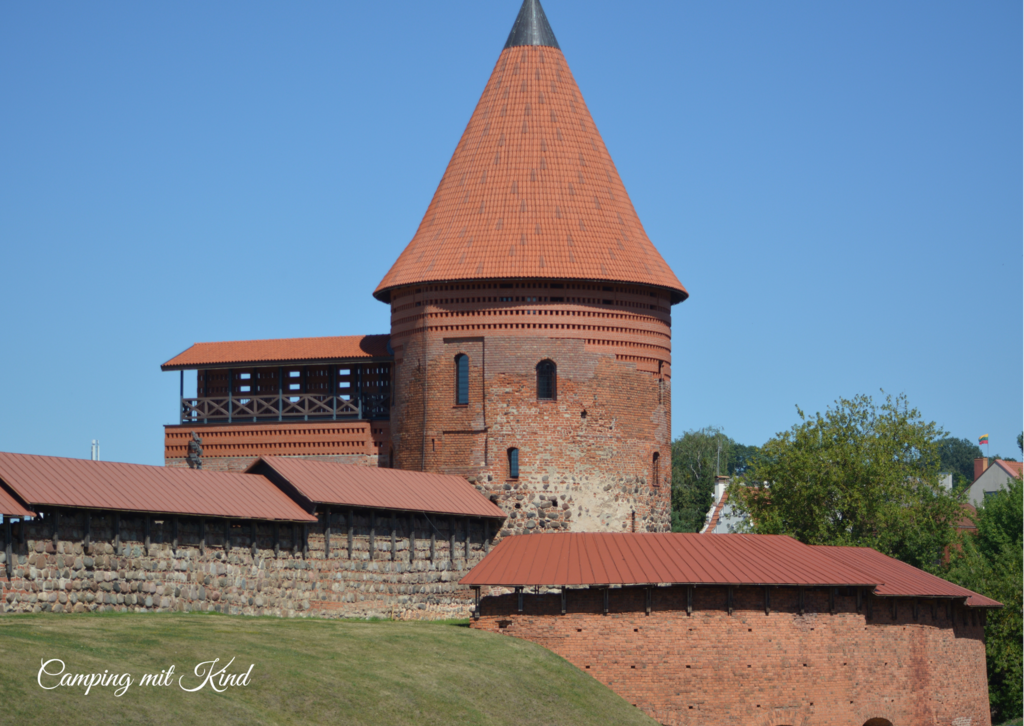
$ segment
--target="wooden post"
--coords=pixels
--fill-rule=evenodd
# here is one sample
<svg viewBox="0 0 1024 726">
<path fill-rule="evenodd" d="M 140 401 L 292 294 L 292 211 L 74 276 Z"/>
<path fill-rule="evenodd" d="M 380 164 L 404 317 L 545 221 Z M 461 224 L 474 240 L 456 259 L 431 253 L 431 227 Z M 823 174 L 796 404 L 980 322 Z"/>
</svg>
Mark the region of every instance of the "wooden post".
<svg viewBox="0 0 1024 726">
<path fill-rule="evenodd" d="M 687 586 L 686 590 L 687 594 L 687 601 L 686 610 L 688 616 L 692 615 L 693 605 L 693 586 Z"/>
<path fill-rule="evenodd" d="M 150 524 L 150 516 L 145 514 L 144 519 L 144 543 L 146 550 L 146 555 L 150 554 L 149 553 L 149 549 L 151 545 Z"/>
<path fill-rule="evenodd" d="M 298 556 L 301 550 L 298 535 L 298 526 L 294 521 L 291 525 L 291 530 L 292 552 L 293 556 Z"/>
<path fill-rule="evenodd" d="M 416 562 L 416 516 L 415 514 L 409 517 L 409 562 Z"/>
<path fill-rule="evenodd" d="M 397 536 L 395 515 L 393 513 L 390 518 L 391 536 L 391 560 L 395 562 L 397 554 Z"/>
<path fill-rule="evenodd" d="M 449 559 L 453 570 L 455 567 L 455 522 L 454 518 L 449 517 L 448 523 L 449 525 Z"/>
<path fill-rule="evenodd" d="M 653 595 L 653 587 L 646 587 L 646 616 L 651 614 Z"/>
<path fill-rule="evenodd" d="M 471 518 L 465 518 L 465 531 L 464 554 L 466 563 L 465 567 L 469 567 L 469 563 L 471 548 Z"/>
<path fill-rule="evenodd" d="M 891 608 L 891 619 L 895 621 L 898 615 L 898 608 L 897 599 L 893 597 Z"/>
<path fill-rule="evenodd" d="M 516 587 L 515 592 L 517 596 L 517 604 L 518 612 L 523 612 L 523 587 Z"/>
<path fill-rule="evenodd" d="M 273 528 L 273 546 L 274 554 L 275 558 L 279 557 L 280 551 L 280 538 L 279 523 L 275 521 Z"/>
<path fill-rule="evenodd" d="M 804 588 L 798 586 L 798 608 L 800 616 L 805 614 L 804 593 Z"/>
<path fill-rule="evenodd" d="M 474 595 L 475 605 L 473 613 L 473 617 L 475 620 L 479 620 L 480 614 L 480 601 L 481 587 L 476 586 L 472 589 L 474 590 Z M 563 590 L 563 614 L 565 613 L 564 602 L 564 587 Z"/>
<path fill-rule="evenodd" d="M 224 521 L 225 525 L 224 534 L 224 543 L 223 545 L 225 554 L 229 552 L 231 548 L 231 524 L 230 520 L 226 519 Z"/>
<path fill-rule="evenodd" d="M 435 562 L 436 550 L 436 531 L 431 530 L 430 551 L 430 562 L 433 563 Z"/>
<path fill-rule="evenodd" d="M 369 560 L 372 561 L 374 556 L 376 527 L 376 512 L 372 510 L 370 515 L 369 544 Z"/>
<path fill-rule="evenodd" d="M 915 621 L 919 620 L 918 619 L 919 613 L 919 601 L 916 599 L 912 599 L 912 616 Z"/>
<path fill-rule="evenodd" d="M 52 511 L 54 516 L 53 521 L 53 542 L 55 553 L 58 549 L 59 539 L 60 511 L 59 508 Z"/>
<path fill-rule="evenodd" d="M 830 614 L 835 614 L 836 610 L 836 600 L 837 588 L 833 587 L 829 590 L 829 602 Z"/>
<path fill-rule="evenodd" d="M 771 607 L 770 588 L 766 585 L 764 588 L 764 605 L 765 615 L 768 616 L 770 615 Z"/>
<path fill-rule="evenodd" d="M 609 611 L 609 594 L 610 588 L 602 588 L 603 596 L 603 615 L 608 615 Z"/>
<path fill-rule="evenodd" d="M 353 555 L 354 537 L 354 517 L 353 510 L 349 509 L 346 514 L 347 524 L 347 539 L 348 559 L 352 559 Z"/>
<path fill-rule="evenodd" d="M 179 521 L 176 515 L 172 519 L 172 548 L 176 555 L 178 549 L 179 537 Z"/>
<path fill-rule="evenodd" d="M 206 522 L 205 518 L 199 518 L 199 545 L 200 555 L 205 555 L 206 541 Z"/>
<path fill-rule="evenodd" d="M 485 518 L 482 525 L 483 529 L 483 545 L 484 553 L 487 554 L 490 552 L 491 528 L 491 520 Z"/>
<path fill-rule="evenodd" d="M 862 609 L 863 605 L 863 595 L 864 593 L 863 588 L 857 588 L 856 593 L 856 608 L 859 613 Z"/>
<path fill-rule="evenodd" d="M 727 586 L 727 612 L 730 617 L 733 613 L 733 586 Z"/>
<path fill-rule="evenodd" d="M 329 507 L 326 506 L 324 516 L 324 556 L 325 560 L 330 559 L 330 552 L 331 512 Z"/>
<path fill-rule="evenodd" d="M 88 554 L 88 549 L 91 542 L 91 512 L 86 511 L 85 516 L 84 536 L 83 541 L 85 554 Z"/>
<path fill-rule="evenodd" d="M 121 545 L 120 522 L 120 517 L 119 513 L 114 513 L 114 546 L 115 552 L 119 557 L 121 554 Z"/>
<path fill-rule="evenodd" d="M 12 548 L 12 534 L 10 517 L 6 516 L 4 518 L 5 540 L 5 548 L 6 568 L 7 578 L 10 579 L 13 575 L 13 568 L 12 559 L 13 555 Z"/>
<path fill-rule="evenodd" d="M 308 531 L 308 524 L 303 524 L 302 527 L 301 553 L 303 559 L 308 559 L 309 552 Z"/>
<path fill-rule="evenodd" d="M 256 520 L 251 521 L 251 537 L 250 550 L 253 557 L 257 556 L 258 550 L 258 524 Z"/>
<path fill-rule="evenodd" d="M 560 597 L 561 603 L 561 614 L 565 616 L 567 609 L 567 593 L 564 585 L 561 589 Z"/>
</svg>

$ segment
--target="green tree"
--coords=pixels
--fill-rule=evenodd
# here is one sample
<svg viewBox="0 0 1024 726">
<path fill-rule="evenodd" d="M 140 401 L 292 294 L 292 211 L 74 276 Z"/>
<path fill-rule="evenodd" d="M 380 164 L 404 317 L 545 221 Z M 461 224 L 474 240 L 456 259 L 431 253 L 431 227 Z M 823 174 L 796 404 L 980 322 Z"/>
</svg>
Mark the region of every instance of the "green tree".
<svg viewBox="0 0 1024 726">
<path fill-rule="evenodd" d="M 958 439 L 953 437 L 947 437 L 938 441 L 938 447 L 941 471 L 952 473 L 954 488 L 958 492 L 973 483 L 974 477 L 974 460 L 983 456 L 980 447 L 965 438 Z"/>
<path fill-rule="evenodd" d="M 990 697 L 994 718 L 1000 721 L 1022 716 L 1022 669 L 1024 630 L 1022 623 L 1024 580 L 1024 540 L 1024 489 L 1020 478 L 1010 482 L 1008 489 L 985 499 L 975 518 L 978 529 L 976 535 L 966 535 L 960 547 L 952 548 L 948 565 L 938 571 L 943 577 L 1003 603 L 1003 609 L 988 611 L 986 626 L 986 650 Z"/>
<path fill-rule="evenodd" d="M 717 465 L 723 470 L 727 469 L 731 448 L 731 441 L 718 427 L 707 427 L 697 430 L 687 431 L 672 443 L 672 531 L 677 532 L 697 532 L 703 527 L 705 516 L 713 501 L 714 480 Z"/>
<path fill-rule="evenodd" d="M 840 399 L 825 413 L 808 417 L 797 407 L 801 422 L 763 445 L 748 478 L 754 483 L 747 486 L 734 486 L 731 492 L 740 510 L 749 516 L 755 533 L 787 534 L 807 544 L 868 546 L 916 566 L 935 563 L 945 547 L 956 539 L 956 523 L 962 515 L 957 499 L 944 491 L 938 483 L 939 463 L 937 440 L 942 433 L 934 423 L 924 421 L 917 409 L 910 408 L 905 395 L 889 396 L 878 406 L 870 396 L 860 395 L 849 400 Z"/>
</svg>

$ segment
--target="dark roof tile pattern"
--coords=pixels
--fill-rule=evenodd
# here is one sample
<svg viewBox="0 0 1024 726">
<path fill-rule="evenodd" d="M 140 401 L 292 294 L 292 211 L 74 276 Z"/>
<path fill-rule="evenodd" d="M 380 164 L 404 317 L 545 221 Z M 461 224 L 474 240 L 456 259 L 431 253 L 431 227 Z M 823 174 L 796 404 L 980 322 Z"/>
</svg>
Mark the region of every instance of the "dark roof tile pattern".
<svg viewBox="0 0 1024 726">
<path fill-rule="evenodd" d="M 516 45 L 503 50 L 415 235 L 373 293 L 378 299 L 389 302 L 391 289 L 420 283 L 482 279 L 567 279 L 636 283 L 668 289 L 674 303 L 689 295 L 649 239 L 560 49 L 540 45 Z"/>
</svg>

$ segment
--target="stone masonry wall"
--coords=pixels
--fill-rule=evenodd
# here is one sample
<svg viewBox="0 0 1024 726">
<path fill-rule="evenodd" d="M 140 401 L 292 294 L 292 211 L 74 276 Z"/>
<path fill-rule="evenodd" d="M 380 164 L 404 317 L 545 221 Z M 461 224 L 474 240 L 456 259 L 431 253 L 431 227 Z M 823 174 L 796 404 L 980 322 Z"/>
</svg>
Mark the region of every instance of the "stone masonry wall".
<svg viewBox="0 0 1024 726">
<path fill-rule="evenodd" d="M 173 517 L 150 520 L 148 547 L 144 517 L 121 514 L 119 541 L 115 535 L 115 518 L 109 513 L 94 513 L 89 524 L 90 541 L 86 544 L 86 515 L 66 509 L 60 517 L 59 536 L 53 539 L 53 518 L 14 524 L 12 577 L 6 579 L 6 554 L 0 551 L 0 605 L 2 612 L 169 611 L 209 611 L 253 615 L 438 619 L 468 616 L 473 593 L 456 583 L 488 552 L 494 527 L 486 521 L 418 514 L 414 516 L 356 510 L 331 513 L 330 558 L 325 558 L 324 514 L 319 524 L 298 525 L 257 522 L 256 554 L 252 550 L 252 522 L 231 522 L 230 547 L 224 547 L 225 520 L 206 519 L 203 548 L 199 519 L 179 517 L 175 549 Z"/>
<path fill-rule="evenodd" d="M 523 638 L 547 647 L 594 677 L 662 723 L 677 726 L 750 724 L 760 726 L 860 726 L 873 718 L 884 718 L 896 725 L 966 724 L 984 726 L 990 725 L 984 639 L 984 612 L 939 600 L 895 599 L 866 597 L 859 611 L 855 589 L 839 588 L 832 614 L 828 588 L 804 589 L 802 615 L 797 588 L 771 588 L 771 611 L 765 614 L 764 588 L 733 588 L 733 614 L 728 613 L 727 587 L 692 587 L 692 615 L 687 615 L 687 587 L 651 587 L 651 611 L 647 614 L 646 588 L 614 588 L 608 591 L 608 614 L 604 614 L 603 590 L 592 589 L 568 590 L 565 615 L 561 613 L 561 594 L 524 594 L 524 611 L 519 613 L 516 594 L 482 598 L 480 618 L 471 627 Z"/>
</svg>

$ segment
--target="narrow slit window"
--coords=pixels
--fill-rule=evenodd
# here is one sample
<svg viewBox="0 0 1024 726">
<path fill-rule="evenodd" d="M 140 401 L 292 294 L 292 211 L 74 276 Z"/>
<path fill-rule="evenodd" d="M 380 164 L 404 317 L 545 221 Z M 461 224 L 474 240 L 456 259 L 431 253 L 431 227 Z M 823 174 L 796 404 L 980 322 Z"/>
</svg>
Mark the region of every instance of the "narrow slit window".
<svg viewBox="0 0 1024 726">
<path fill-rule="evenodd" d="M 456 393 L 456 405 L 464 405 L 468 404 L 469 392 L 469 359 L 467 355 L 463 354 L 458 354 L 455 359 L 456 379 L 455 383 Z"/>
<path fill-rule="evenodd" d="M 654 487 L 660 487 L 660 452 L 654 452 L 652 458 L 652 473 L 651 480 Z"/>
<path fill-rule="evenodd" d="M 509 478 L 519 478 L 519 452 L 517 448 L 510 448 L 508 451 L 508 464 Z"/>
<path fill-rule="evenodd" d="M 539 362 L 536 368 L 537 374 L 537 397 L 541 400 L 556 400 L 556 383 L 557 371 L 555 363 L 549 360 Z"/>
</svg>

